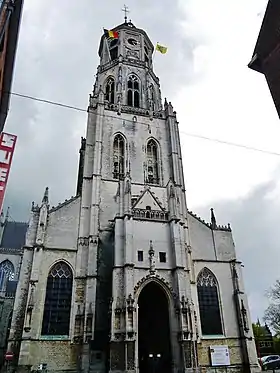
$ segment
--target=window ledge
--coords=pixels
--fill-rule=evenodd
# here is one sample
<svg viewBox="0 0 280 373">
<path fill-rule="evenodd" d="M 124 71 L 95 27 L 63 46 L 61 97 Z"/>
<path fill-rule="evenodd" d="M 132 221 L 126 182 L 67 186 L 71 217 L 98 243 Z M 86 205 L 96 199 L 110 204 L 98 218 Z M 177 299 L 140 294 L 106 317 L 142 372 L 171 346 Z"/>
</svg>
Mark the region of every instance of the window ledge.
<svg viewBox="0 0 280 373">
<path fill-rule="evenodd" d="M 70 337 L 67 335 L 41 335 L 39 339 L 42 340 L 53 341 L 58 340 L 56 341 L 66 340 L 70 340 Z"/>
<path fill-rule="evenodd" d="M 222 335 L 203 335 L 199 338 L 203 340 L 212 339 L 226 339 L 226 336 Z"/>
</svg>

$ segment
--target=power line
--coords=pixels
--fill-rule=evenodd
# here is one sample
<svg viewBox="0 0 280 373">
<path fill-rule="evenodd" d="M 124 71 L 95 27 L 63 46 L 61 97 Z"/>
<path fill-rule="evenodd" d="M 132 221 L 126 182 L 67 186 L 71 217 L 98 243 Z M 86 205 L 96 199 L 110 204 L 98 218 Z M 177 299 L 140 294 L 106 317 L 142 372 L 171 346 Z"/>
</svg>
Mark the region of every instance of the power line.
<svg viewBox="0 0 280 373">
<path fill-rule="evenodd" d="M 21 94 L 13 92 L 9 92 L 10 95 L 17 96 L 23 98 L 29 99 L 35 101 L 52 105 L 70 109 L 82 112 L 87 112 L 87 110 L 85 109 L 74 106 L 69 105 L 57 102 L 39 98 L 37 97 Z"/>
<path fill-rule="evenodd" d="M 207 137 L 205 136 L 192 133 L 188 133 L 180 130 L 180 133 L 187 136 L 201 139 L 230 146 L 232 146 L 262 153 L 276 156 L 280 156 L 280 153 L 275 152 L 246 145 L 227 141 L 219 139 Z M 43 103 L 64 108 L 81 112 L 88 112 L 88 110 L 86 109 L 75 106 L 65 104 L 60 102 L 43 99 L 33 96 L 18 93 L 14 92 L 7 92 L 11 95 Z M 96 115 L 103 117 L 112 118 L 116 120 L 123 120 L 123 118 L 119 118 L 111 115 L 107 115 L 96 113 Z M 137 121 L 137 123 L 147 125 L 145 122 Z"/>
<path fill-rule="evenodd" d="M 211 138 L 205 136 L 188 133 L 180 131 L 181 133 L 191 137 L 193 137 L 206 140 L 231 146 L 233 146 L 245 149 L 263 153 L 267 154 L 272 155 L 280 156 L 280 153 L 275 152 L 267 150 L 257 148 L 241 144 L 230 142 L 223 140 Z"/>
</svg>

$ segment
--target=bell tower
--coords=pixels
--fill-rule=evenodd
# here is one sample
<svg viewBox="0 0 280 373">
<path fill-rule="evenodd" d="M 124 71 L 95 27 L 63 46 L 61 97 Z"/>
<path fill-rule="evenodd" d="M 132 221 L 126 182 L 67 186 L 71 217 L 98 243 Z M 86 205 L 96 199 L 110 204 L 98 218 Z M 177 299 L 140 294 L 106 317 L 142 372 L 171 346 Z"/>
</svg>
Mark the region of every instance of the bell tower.
<svg viewBox="0 0 280 373">
<path fill-rule="evenodd" d="M 154 47 L 146 32 L 126 21 L 110 31 L 105 30 L 100 42 L 99 51 L 100 63 L 98 67 L 92 95 L 90 95 L 83 175 L 76 274 L 83 288 L 85 304 L 75 303 L 77 314 L 90 312 L 92 322 L 85 333 L 91 342 L 92 356 L 101 355 L 109 345 L 106 359 L 110 372 L 139 371 L 148 372 L 155 358 L 160 367 L 167 372 L 182 370 L 196 366 L 196 351 L 195 313 L 192 306 L 189 273 L 186 250 L 188 240 L 186 218 L 187 213 L 181 151 L 177 119 L 172 104 L 166 101 L 162 104 L 159 78 L 154 73 L 152 60 Z M 99 369 L 94 357 L 90 364 L 92 370 Z M 151 314 L 149 328 L 145 317 L 147 312 Z M 165 330 L 165 334 L 157 333 L 157 328 Z M 149 338 L 151 332 L 155 334 L 155 338 Z"/>
<path fill-rule="evenodd" d="M 109 38 L 104 35 L 102 36 L 99 49 L 100 63 L 97 74 L 98 76 L 93 94 L 97 96 L 100 86 L 104 87 L 104 101 L 107 106 L 117 105 L 119 115 L 123 106 L 145 109 L 151 113 L 162 110 L 159 80 L 153 72 L 152 58 L 154 47 L 146 33 L 142 30 L 137 28 L 130 22 L 118 26 L 114 29 L 114 33 L 118 36 L 115 38 Z"/>
</svg>

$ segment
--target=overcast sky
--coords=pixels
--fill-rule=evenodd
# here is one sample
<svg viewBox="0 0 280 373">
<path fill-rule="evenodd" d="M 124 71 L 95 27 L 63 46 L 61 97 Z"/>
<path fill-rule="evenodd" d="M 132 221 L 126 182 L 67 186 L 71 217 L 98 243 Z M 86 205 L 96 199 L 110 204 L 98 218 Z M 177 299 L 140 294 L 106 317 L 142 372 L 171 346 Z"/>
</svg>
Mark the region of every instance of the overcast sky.
<svg viewBox="0 0 280 373">
<path fill-rule="evenodd" d="M 127 4 L 131 10 L 130 17 L 136 26 L 145 29 L 153 42 L 159 42 L 168 47 L 168 53 L 164 55 L 156 54 L 154 63 L 156 74 L 160 77 L 163 96 L 173 103 L 179 118 L 184 162 L 188 207 L 209 221 L 209 208 L 214 206 L 219 224 L 231 222 L 238 256 L 245 263 L 245 278 L 253 319 L 262 316 L 266 303 L 264 292 L 279 277 L 280 241 L 279 219 L 280 215 L 280 157 L 229 146 L 188 136 L 194 134 L 234 142 L 280 153 L 280 123 L 263 76 L 248 69 L 247 65 L 251 58 L 265 9 L 268 0 L 140 0 L 127 0 Z M 97 51 L 103 27 L 112 28 L 123 21 L 123 0 L 59 0 L 26 0 L 22 23 L 13 88 L 14 92 L 25 94 L 86 108 L 88 103 L 88 96 L 92 89 L 98 61 Z M 32 200 L 40 203 L 45 186 L 50 186 L 50 198 L 52 206 L 75 194 L 80 137 L 85 135 L 86 123 L 86 113 L 68 110 L 13 96 L 11 103 L 10 113 L 5 131 L 19 135 L 4 205 L 10 206 L 12 219 L 27 220 Z"/>
</svg>

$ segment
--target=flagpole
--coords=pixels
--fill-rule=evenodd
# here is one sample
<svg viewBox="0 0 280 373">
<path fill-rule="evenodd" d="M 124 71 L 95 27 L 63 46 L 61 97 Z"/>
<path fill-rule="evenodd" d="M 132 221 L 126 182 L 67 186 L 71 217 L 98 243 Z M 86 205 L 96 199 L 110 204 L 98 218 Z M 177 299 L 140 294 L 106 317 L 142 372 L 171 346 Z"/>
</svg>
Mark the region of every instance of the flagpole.
<svg viewBox="0 0 280 373">
<path fill-rule="evenodd" d="M 155 60 L 155 57 L 157 50 L 156 48 L 158 44 L 158 42 L 157 42 L 154 50 L 153 59 L 152 57 L 153 68 L 155 68 L 154 64 Z"/>
<path fill-rule="evenodd" d="M 105 29 L 103 28 L 104 35 L 106 42 L 107 49 L 109 60 L 110 62 L 111 60 L 110 49 L 109 48 L 108 39 L 105 35 Z"/>
</svg>

